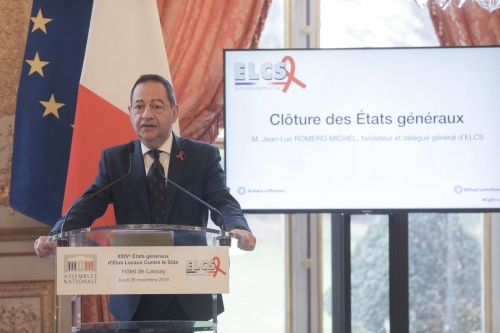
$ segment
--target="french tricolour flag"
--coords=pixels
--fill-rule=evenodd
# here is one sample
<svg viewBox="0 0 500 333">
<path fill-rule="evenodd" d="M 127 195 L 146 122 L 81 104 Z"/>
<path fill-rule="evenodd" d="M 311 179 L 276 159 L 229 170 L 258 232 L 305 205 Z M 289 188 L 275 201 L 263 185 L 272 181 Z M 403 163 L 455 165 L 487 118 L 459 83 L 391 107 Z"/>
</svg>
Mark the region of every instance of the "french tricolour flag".
<svg viewBox="0 0 500 333">
<path fill-rule="evenodd" d="M 170 80 L 170 75 L 156 0 L 79 0 L 75 1 L 59 0 L 48 1 L 34 0 L 33 9 L 18 96 L 15 128 L 11 193 L 11 206 L 16 210 L 49 225 L 54 225 L 57 220 L 94 180 L 102 150 L 107 147 L 128 142 L 136 138 L 129 117 L 130 89 L 141 74 L 158 74 Z M 112 209 L 108 208 L 106 215 L 95 224 L 101 225 L 114 224 Z M 44 62 L 42 67 L 33 61 Z M 32 70 L 33 64 L 37 65 L 37 71 Z"/>
</svg>

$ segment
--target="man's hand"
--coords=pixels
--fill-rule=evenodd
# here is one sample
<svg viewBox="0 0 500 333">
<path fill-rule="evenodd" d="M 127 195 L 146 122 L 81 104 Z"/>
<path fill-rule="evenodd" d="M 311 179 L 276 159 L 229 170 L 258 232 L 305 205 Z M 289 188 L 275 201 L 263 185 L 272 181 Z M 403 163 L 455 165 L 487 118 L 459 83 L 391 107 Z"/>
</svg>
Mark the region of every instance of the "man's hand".
<svg viewBox="0 0 500 333">
<path fill-rule="evenodd" d="M 34 247 L 34 248 L 38 257 L 43 258 L 55 253 L 56 246 L 55 242 L 50 242 L 49 244 L 45 245 L 45 241 L 50 237 L 47 236 L 42 236 L 35 240 Z"/>
<path fill-rule="evenodd" d="M 238 240 L 237 246 L 242 250 L 249 251 L 253 251 L 255 248 L 256 243 L 256 239 L 251 232 L 241 229 L 235 228 L 230 231 L 230 232 L 234 234 L 234 235 Z"/>
</svg>

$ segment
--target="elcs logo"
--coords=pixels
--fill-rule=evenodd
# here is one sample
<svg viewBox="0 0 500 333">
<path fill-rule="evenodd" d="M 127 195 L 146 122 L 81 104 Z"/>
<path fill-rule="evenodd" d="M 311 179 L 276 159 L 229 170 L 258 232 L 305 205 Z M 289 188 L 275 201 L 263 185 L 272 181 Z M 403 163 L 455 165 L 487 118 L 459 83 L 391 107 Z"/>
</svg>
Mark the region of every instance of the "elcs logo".
<svg viewBox="0 0 500 333">
<path fill-rule="evenodd" d="M 220 268 L 220 260 L 217 256 L 210 260 L 201 260 L 198 264 L 198 260 L 186 260 L 186 274 L 190 275 L 197 274 L 208 274 L 206 275 L 212 274 L 214 278 L 215 278 L 219 271 L 224 275 L 228 274 Z"/>
<path fill-rule="evenodd" d="M 285 56 L 281 61 L 274 64 L 271 62 L 266 62 L 262 63 L 257 73 L 256 66 L 255 62 L 241 63 L 235 63 L 234 66 L 235 85 L 257 85 L 257 83 L 261 78 L 268 81 L 276 80 L 281 81 L 287 78 L 289 79 L 285 82 L 277 82 L 275 81 L 266 83 L 269 85 L 284 85 L 283 92 L 286 93 L 292 82 L 293 82 L 305 89 L 306 85 L 295 77 L 295 60 L 290 56 Z M 291 63 L 289 72 L 286 67 L 287 62 Z M 247 79 L 251 81 L 246 81 Z"/>
</svg>

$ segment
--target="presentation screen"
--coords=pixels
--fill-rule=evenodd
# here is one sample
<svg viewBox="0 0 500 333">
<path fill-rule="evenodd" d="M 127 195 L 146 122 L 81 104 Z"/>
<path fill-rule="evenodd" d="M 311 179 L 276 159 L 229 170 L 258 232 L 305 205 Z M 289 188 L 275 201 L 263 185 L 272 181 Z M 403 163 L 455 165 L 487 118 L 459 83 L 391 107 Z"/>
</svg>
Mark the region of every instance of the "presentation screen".
<svg viewBox="0 0 500 333">
<path fill-rule="evenodd" d="M 375 211 L 379 210 L 438 211 L 500 211 L 500 47 L 461 47 L 456 48 L 332 49 L 299 50 L 226 50 L 224 54 L 225 84 L 225 166 L 228 185 L 245 212 L 260 211 L 284 212 L 303 211 Z"/>
</svg>

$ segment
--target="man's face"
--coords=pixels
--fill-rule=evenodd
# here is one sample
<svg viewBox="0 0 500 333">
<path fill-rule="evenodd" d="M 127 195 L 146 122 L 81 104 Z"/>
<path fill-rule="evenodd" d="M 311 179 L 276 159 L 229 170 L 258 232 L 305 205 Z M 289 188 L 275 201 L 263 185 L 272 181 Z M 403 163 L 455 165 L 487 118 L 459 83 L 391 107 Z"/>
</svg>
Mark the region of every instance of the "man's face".
<svg viewBox="0 0 500 333">
<path fill-rule="evenodd" d="M 146 81 L 136 86 L 132 95 L 132 104 L 129 108 L 131 121 L 137 135 L 142 143 L 150 149 L 158 149 L 168 138 L 172 130 L 172 124 L 177 121 L 179 107 L 177 105 L 171 106 L 168 97 L 166 89 L 162 83 L 154 81 Z"/>
</svg>

